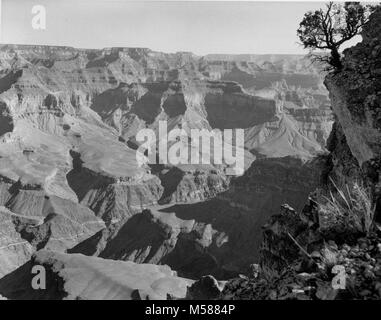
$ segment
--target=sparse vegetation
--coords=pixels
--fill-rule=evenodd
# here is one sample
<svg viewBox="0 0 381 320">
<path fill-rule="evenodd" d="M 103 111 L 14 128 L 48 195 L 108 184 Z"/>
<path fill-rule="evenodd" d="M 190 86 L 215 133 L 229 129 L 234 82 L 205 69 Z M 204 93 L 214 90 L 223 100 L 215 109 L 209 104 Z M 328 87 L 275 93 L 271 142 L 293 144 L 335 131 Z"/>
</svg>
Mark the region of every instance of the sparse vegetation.
<svg viewBox="0 0 381 320">
<path fill-rule="evenodd" d="M 280 278 L 280 276 L 279 272 L 275 269 L 264 265 L 260 267 L 260 273 L 261 277 L 267 281 L 269 283 L 273 283 Z"/>
<path fill-rule="evenodd" d="M 327 193 L 329 195 L 321 196 L 318 202 L 320 225 L 322 229 L 331 229 L 341 232 L 363 233 L 368 234 L 372 228 L 374 219 L 375 207 L 373 204 L 370 190 L 358 182 L 355 182 L 351 185 L 346 185 L 342 187 L 338 187 L 336 183 L 331 179 L 334 188 Z"/>
<path fill-rule="evenodd" d="M 370 13 L 374 10 L 374 6 L 364 5 L 359 2 L 346 2 L 343 4 L 329 2 L 325 9 L 321 9 L 314 11 L 310 11 L 306 13 L 297 30 L 297 34 L 304 48 L 311 50 L 310 54 L 313 61 L 323 63 L 328 70 L 338 70 L 342 69 L 341 55 L 339 50 L 343 44 L 361 33 L 363 26 L 367 23 Z M 315 51 L 320 49 L 320 54 Z"/>
</svg>

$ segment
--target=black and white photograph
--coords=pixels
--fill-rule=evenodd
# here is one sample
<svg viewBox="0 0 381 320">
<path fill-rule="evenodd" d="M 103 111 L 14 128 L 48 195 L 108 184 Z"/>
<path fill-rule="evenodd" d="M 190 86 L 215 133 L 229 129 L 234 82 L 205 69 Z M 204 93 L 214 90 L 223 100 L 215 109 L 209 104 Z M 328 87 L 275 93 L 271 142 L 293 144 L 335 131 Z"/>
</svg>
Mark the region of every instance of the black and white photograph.
<svg viewBox="0 0 381 320">
<path fill-rule="evenodd" d="M 0 306 L 10 300 L 145 300 L 141 316 L 159 315 L 164 319 L 210 315 L 233 316 L 242 301 L 283 300 L 381 300 L 381 6 L 379 2 L 259 1 L 214 1 L 36 0 L 0 0 L 0 301 Z M 187 309 L 175 303 L 188 303 Z"/>
</svg>

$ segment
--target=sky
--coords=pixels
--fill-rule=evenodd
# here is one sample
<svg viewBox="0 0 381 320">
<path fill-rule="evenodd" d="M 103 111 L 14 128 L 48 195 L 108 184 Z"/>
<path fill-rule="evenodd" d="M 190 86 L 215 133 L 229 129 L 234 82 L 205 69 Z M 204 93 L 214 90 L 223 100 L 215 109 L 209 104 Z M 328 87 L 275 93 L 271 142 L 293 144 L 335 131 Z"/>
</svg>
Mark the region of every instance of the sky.
<svg viewBox="0 0 381 320">
<path fill-rule="evenodd" d="M 57 45 L 85 48 L 126 47 L 143 47 L 162 52 L 190 51 L 199 55 L 218 53 L 240 54 L 244 53 L 263 54 L 303 54 L 308 53 L 297 42 L 296 30 L 305 12 L 324 6 L 324 2 L 245 2 L 233 1 L 229 2 L 205 1 L 141 1 L 107 0 L 1 0 L 1 21 L 0 25 L 1 43 Z M 35 30 L 32 26 L 32 8 L 36 5 L 43 5 L 46 10 L 46 28 Z"/>
</svg>

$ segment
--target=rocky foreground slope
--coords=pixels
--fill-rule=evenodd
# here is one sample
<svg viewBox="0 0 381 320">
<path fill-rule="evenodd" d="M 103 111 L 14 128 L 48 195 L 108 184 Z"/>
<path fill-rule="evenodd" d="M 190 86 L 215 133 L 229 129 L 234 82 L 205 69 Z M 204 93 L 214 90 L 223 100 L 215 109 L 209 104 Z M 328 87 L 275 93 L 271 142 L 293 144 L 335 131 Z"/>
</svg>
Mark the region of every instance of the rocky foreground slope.
<svg viewBox="0 0 381 320">
<path fill-rule="evenodd" d="M 189 53 L 166 54 L 138 48 L 109 48 L 101 50 L 86 50 L 64 47 L 2 45 L 0 49 L 0 205 L 1 233 L 0 276 L 16 281 L 22 271 L 12 272 L 29 261 L 36 250 L 50 249 L 57 259 L 70 263 L 92 261 L 113 265 L 112 260 L 132 261 L 137 263 L 167 264 L 182 277 L 195 279 L 210 273 L 221 279 L 226 279 L 247 271 L 251 263 L 258 262 L 262 236 L 261 225 L 278 210 L 281 203 L 288 202 L 296 208 L 302 208 L 308 194 L 320 182 L 316 175 L 324 161 L 325 143 L 331 129 L 332 119 L 327 92 L 317 71 L 301 56 L 198 57 Z M 159 121 L 167 121 L 168 129 L 181 128 L 187 133 L 192 129 L 244 129 L 245 134 L 243 175 L 239 178 L 227 175 L 227 164 L 138 165 L 135 152 L 139 145 L 135 135 L 140 129 L 148 128 L 158 133 Z M 105 259 L 73 256 L 74 252 Z M 160 268 L 150 267 L 153 273 L 160 273 Z"/>
</svg>

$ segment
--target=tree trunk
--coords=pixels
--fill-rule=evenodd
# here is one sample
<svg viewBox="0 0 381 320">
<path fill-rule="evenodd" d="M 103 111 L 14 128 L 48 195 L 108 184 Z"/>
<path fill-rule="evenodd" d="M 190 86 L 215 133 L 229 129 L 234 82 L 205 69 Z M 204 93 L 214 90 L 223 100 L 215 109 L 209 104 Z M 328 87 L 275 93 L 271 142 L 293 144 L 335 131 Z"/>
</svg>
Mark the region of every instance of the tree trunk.
<svg viewBox="0 0 381 320">
<path fill-rule="evenodd" d="M 336 70 L 340 71 L 342 69 L 343 65 L 342 65 L 340 53 L 338 52 L 337 48 L 333 48 L 332 50 L 331 48 L 331 56 L 330 63 Z"/>
</svg>

